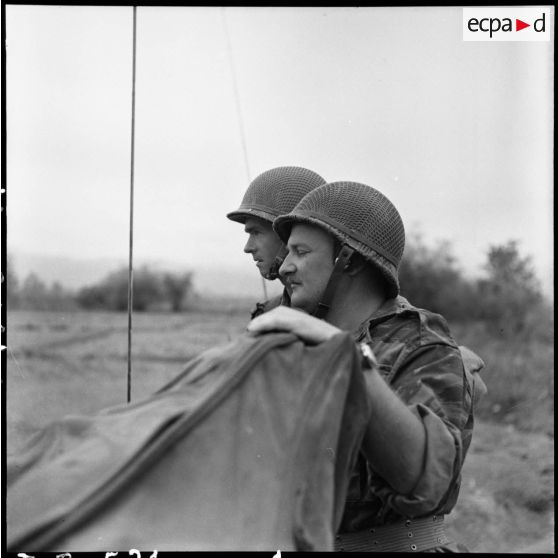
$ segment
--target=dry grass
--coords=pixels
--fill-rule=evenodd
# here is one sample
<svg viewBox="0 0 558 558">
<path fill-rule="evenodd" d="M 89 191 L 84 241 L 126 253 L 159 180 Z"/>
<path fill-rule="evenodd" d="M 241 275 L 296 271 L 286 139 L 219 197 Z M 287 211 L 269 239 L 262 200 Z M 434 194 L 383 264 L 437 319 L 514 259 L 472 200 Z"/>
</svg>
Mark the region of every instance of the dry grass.
<svg viewBox="0 0 558 558">
<path fill-rule="evenodd" d="M 85 414 L 127 401 L 127 315 L 119 313 L 103 312 L 22 312 L 11 312 L 8 318 L 8 339 L 6 417 L 8 451 L 18 447 L 23 437 L 46 424 L 67 414 Z M 132 399 L 139 399 L 152 393 L 181 371 L 185 362 L 198 353 L 214 345 L 226 342 L 240 334 L 247 324 L 248 313 L 226 312 L 221 314 L 193 311 L 186 314 L 136 314 L 133 319 L 132 352 Z"/>
<path fill-rule="evenodd" d="M 449 517 L 450 532 L 473 552 L 527 552 L 530 545 L 538 545 L 538 552 L 553 553 L 554 541 L 554 440 L 547 435 L 534 433 L 527 434 L 516 429 L 511 425 L 505 426 L 495 423 L 481 422 L 477 426 L 473 440 L 463 471 L 463 484 L 457 505 Z"/>
<path fill-rule="evenodd" d="M 554 362 L 553 323 L 538 334 L 519 334 L 504 337 L 490 332 L 483 323 L 462 325 L 458 323 L 451 328 L 458 343 L 467 345 L 481 356 L 486 363 L 482 376 L 488 388 L 488 393 L 477 409 L 477 416 L 483 419 L 506 424 L 512 424 L 519 429 L 528 432 L 543 432 L 554 435 Z"/>
</svg>

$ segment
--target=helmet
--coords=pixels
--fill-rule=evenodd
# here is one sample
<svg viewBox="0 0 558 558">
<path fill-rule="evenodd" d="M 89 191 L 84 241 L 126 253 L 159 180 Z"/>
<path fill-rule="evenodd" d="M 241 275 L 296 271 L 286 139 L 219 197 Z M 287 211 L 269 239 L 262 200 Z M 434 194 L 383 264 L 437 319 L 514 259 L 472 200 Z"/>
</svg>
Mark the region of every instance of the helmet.
<svg viewBox="0 0 558 558">
<path fill-rule="evenodd" d="M 262 173 L 253 180 L 246 191 L 239 208 L 227 214 L 228 218 L 237 222 L 244 223 L 248 217 L 255 216 L 272 223 L 277 216 L 287 213 L 292 210 L 302 197 L 315 188 L 326 182 L 321 176 L 310 170 L 300 167 L 286 166 L 271 169 Z"/>
<path fill-rule="evenodd" d="M 397 210 L 387 197 L 377 190 L 369 186 L 355 182 L 341 181 L 322 185 L 305 196 L 290 213 L 277 218 L 274 223 L 274 230 L 286 244 L 293 224 L 298 223 L 311 224 L 322 228 L 334 236 L 342 245 L 346 245 L 362 256 L 379 270 L 385 279 L 388 287 L 388 296 L 393 297 L 399 295 L 398 267 L 404 250 L 405 234 L 403 223 Z"/>
</svg>

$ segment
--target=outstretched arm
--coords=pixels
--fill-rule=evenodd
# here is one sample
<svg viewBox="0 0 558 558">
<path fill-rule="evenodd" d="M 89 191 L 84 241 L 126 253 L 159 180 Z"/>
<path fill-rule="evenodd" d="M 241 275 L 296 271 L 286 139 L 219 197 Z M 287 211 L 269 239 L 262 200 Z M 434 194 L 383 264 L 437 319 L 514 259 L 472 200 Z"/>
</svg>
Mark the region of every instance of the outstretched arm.
<svg viewBox="0 0 558 558">
<path fill-rule="evenodd" d="M 426 439 L 424 427 L 420 420 L 393 391 L 374 368 L 366 377 L 369 397 L 371 401 L 372 413 L 364 438 L 363 451 L 373 470 L 385 480 L 396 491 L 402 494 L 407 494 L 413 489 L 420 477 L 423 465 Z M 248 332 L 254 335 L 272 331 L 285 331 L 293 333 L 308 343 L 318 344 L 341 332 L 337 327 L 295 309 L 284 307 L 279 307 L 254 319 L 248 326 Z"/>
</svg>

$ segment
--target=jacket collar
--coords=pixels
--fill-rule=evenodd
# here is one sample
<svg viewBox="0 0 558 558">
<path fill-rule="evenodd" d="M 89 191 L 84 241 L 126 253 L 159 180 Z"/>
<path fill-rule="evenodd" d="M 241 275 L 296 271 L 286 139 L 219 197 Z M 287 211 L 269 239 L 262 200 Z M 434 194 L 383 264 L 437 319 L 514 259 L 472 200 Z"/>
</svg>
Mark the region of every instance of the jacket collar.
<svg viewBox="0 0 558 558">
<path fill-rule="evenodd" d="M 391 317 L 407 311 L 416 311 L 415 307 L 410 304 L 407 299 L 399 295 L 397 297 L 388 299 L 370 316 L 355 329 L 352 333 L 353 338 L 358 341 L 365 342 L 371 342 L 372 340 L 369 330 L 371 326 Z"/>
</svg>

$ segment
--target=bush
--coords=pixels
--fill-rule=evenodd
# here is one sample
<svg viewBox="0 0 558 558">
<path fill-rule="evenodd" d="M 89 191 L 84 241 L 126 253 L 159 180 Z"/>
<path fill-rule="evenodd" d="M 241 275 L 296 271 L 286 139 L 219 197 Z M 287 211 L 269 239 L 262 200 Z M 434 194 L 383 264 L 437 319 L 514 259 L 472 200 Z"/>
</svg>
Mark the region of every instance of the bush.
<svg viewBox="0 0 558 558">
<path fill-rule="evenodd" d="M 7 305 L 10 308 L 17 308 L 19 305 L 19 281 L 13 269 L 13 258 L 9 255 L 7 255 L 5 274 L 2 274 L 2 282 L 5 282 Z"/>
<path fill-rule="evenodd" d="M 173 274 L 168 272 L 164 273 L 153 271 L 146 265 L 133 272 L 133 302 L 132 309 L 138 312 L 165 307 L 177 312 L 182 309 L 186 298 L 192 288 L 192 273 Z M 98 284 L 83 288 L 78 292 L 77 299 L 80 306 L 86 309 L 101 309 L 123 311 L 128 309 L 128 293 L 129 271 L 124 267 L 110 274 Z"/>
<path fill-rule="evenodd" d="M 476 294 L 474 285 L 464 277 L 457 265 L 448 242 L 442 242 L 433 248 L 427 247 L 420 234 L 416 233 L 408 239 L 404 255 L 399 271 L 401 294 L 408 299 L 414 305 L 443 315 L 448 319 L 472 319 L 471 309 L 474 304 Z"/>
<path fill-rule="evenodd" d="M 494 331 L 490 324 L 484 322 L 452 323 L 451 328 L 453 336 L 459 344 L 465 345 L 477 353 L 485 361 L 485 367 L 480 374 L 486 384 L 488 391 L 477 407 L 475 415 L 483 419 L 513 424 L 521 430 L 552 433 L 554 421 L 554 350 L 552 313 L 545 311 L 538 319 L 546 325 L 527 333 L 518 333 L 505 337 Z"/>
<path fill-rule="evenodd" d="M 192 286 L 192 274 L 190 273 L 175 274 L 169 273 L 165 273 L 162 278 L 163 283 L 163 287 L 165 291 L 166 297 L 169 302 L 173 312 L 177 312 L 181 310 L 185 302 L 185 298 L 189 292 Z"/>
<path fill-rule="evenodd" d="M 492 329 L 505 336 L 513 336 L 518 333 L 528 332 L 541 317 L 544 312 L 544 300 L 539 283 L 536 277 L 529 257 L 521 257 L 518 250 L 517 241 L 511 241 L 504 245 L 491 247 L 488 253 L 488 260 L 485 266 L 487 277 L 478 281 L 479 298 L 482 302 L 479 308 L 478 318 L 488 323 Z"/>
<path fill-rule="evenodd" d="M 457 265 L 449 243 L 443 241 L 433 248 L 426 246 L 419 233 L 410 236 L 399 271 L 401 293 L 413 304 L 441 314 L 451 321 L 484 321 L 493 333 L 512 339 L 518 332 L 527 335 L 544 335 L 544 329 L 548 327 L 550 309 L 542 294 L 540 285 L 535 275 L 530 258 L 520 256 L 517 241 L 489 247 L 485 267 L 485 277 L 475 280 L 466 279 Z"/>
<path fill-rule="evenodd" d="M 45 311 L 63 311 L 75 309 L 76 305 L 73 292 L 65 289 L 57 282 L 52 283 L 49 287 L 40 279 L 36 273 L 32 272 L 25 278 L 20 288 L 16 288 L 18 284 L 13 274 L 10 279 L 11 283 L 11 287 L 8 293 L 8 302 L 10 309 L 40 310 Z"/>
<path fill-rule="evenodd" d="M 105 289 L 98 285 L 96 286 L 85 287 L 79 290 L 76 296 L 77 303 L 81 307 L 88 310 L 93 309 L 106 309 L 109 307 Z"/>
</svg>

